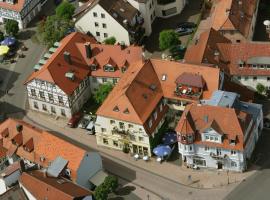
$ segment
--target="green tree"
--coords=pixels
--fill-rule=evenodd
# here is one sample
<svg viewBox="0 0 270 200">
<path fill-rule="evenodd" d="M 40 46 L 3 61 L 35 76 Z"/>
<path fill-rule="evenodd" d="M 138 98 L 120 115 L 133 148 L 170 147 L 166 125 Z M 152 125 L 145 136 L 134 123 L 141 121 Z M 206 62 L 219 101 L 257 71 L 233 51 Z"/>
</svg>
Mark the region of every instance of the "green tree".
<svg viewBox="0 0 270 200">
<path fill-rule="evenodd" d="M 116 38 L 112 36 L 113 37 L 110 37 L 104 40 L 104 43 L 110 45 L 114 45 L 116 41 Z"/>
<path fill-rule="evenodd" d="M 18 34 L 19 30 L 18 22 L 14 20 L 10 20 L 10 19 L 6 21 L 5 26 L 6 33 L 9 35 L 16 36 Z"/>
<path fill-rule="evenodd" d="M 66 33 L 69 28 L 74 27 L 74 23 L 71 20 L 67 19 L 62 19 L 55 15 L 51 15 L 53 16 L 48 16 L 45 22 L 46 23 L 42 22 L 38 25 L 38 33 L 39 33 L 44 44 L 45 44 L 49 47 L 53 45 L 55 42 L 59 41 L 64 37 Z"/>
<path fill-rule="evenodd" d="M 118 187 L 118 178 L 115 176 L 110 175 L 106 177 L 103 184 L 104 184 L 106 188 L 107 188 L 109 192 L 114 192 Z"/>
<path fill-rule="evenodd" d="M 75 8 L 72 4 L 66 1 L 63 1 L 56 9 L 56 14 L 59 18 L 66 19 L 70 19 L 68 20 L 72 19 L 72 15 L 74 14 Z"/>
<path fill-rule="evenodd" d="M 94 95 L 94 98 L 97 103 L 100 104 L 104 101 L 110 92 L 113 88 L 113 85 L 111 84 L 102 84 L 104 85 L 100 85 L 98 89 Z"/>
<path fill-rule="evenodd" d="M 260 94 L 264 94 L 266 92 L 266 88 L 263 84 L 259 83 L 258 83 L 256 87 L 258 93 Z"/>
<path fill-rule="evenodd" d="M 162 30 L 164 31 L 160 32 L 159 37 L 159 48 L 162 50 L 164 50 L 176 45 L 180 44 L 180 41 L 177 34 L 174 30 Z"/>
<path fill-rule="evenodd" d="M 96 200 L 107 200 L 109 192 L 108 188 L 103 184 L 105 183 L 100 184 L 102 185 L 97 186 L 94 192 L 94 196 Z"/>
<path fill-rule="evenodd" d="M 4 41 L 4 33 L 0 31 L 0 43 L 3 39 Z"/>
</svg>

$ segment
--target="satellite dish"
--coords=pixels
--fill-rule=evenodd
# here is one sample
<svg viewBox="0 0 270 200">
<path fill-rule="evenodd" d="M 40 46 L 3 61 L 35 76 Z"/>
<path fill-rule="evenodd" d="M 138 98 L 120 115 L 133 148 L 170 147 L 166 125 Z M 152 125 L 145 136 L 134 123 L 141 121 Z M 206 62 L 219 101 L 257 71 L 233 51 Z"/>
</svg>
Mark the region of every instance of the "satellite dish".
<svg viewBox="0 0 270 200">
<path fill-rule="evenodd" d="M 266 26 L 270 26 L 270 20 L 266 20 L 262 23 Z"/>
</svg>

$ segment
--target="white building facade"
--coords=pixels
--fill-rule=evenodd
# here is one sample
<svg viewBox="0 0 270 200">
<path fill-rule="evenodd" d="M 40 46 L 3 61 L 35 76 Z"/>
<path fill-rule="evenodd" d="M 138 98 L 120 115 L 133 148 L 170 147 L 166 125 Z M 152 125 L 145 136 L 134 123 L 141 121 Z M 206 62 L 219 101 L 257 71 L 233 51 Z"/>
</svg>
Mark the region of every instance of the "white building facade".
<svg viewBox="0 0 270 200">
<path fill-rule="evenodd" d="M 20 29 L 26 28 L 27 24 L 40 12 L 42 7 L 47 1 L 48 0 L 20 0 L 18 1 L 23 1 L 22 5 L 15 5 L 20 3 L 19 2 L 14 0 L 8 0 L 4 2 L 0 2 L 0 23 L 4 23 L 7 19 L 9 19 L 17 21 Z"/>
<path fill-rule="evenodd" d="M 71 96 L 63 92 L 56 84 L 40 80 L 35 79 L 28 83 L 27 84 L 27 90 L 29 102 L 30 109 L 38 111 L 57 116 L 65 117 L 69 118 L 75 113 L 79 111 L 85 102 L 89 99 L 91 92 L 89 84 L 89 76 L 83 80 Z"/>
</svg>

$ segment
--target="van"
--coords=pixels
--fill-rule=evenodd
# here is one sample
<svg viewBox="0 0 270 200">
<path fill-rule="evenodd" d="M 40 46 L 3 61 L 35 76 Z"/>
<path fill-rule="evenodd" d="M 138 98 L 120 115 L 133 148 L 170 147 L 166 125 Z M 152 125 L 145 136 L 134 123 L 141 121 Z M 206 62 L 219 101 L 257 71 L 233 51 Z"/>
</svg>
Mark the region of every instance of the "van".
<svg viewBox="0 0 270 200">
<path fill-rule="evenodd" d="M 94 135 L 95 134 L 95 130 L 94 121 L 90 121 L 86 128 L 87 132 L 87 134 Z"/>
</svg>

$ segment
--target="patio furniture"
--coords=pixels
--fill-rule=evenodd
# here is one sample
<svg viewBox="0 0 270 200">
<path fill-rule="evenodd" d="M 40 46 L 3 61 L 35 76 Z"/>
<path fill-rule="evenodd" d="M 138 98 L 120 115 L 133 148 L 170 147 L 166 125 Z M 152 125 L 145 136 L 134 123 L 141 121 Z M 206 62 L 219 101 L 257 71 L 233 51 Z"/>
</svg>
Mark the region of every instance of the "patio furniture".
<svg viewBox="0 0 270 200">
<path fill-rule="evenodd" d="M 171 154 L 172 150 L 170 146 L 168 145 L 161 145 L 157 146 L 157 147 L 153 149 L 153 153 L 159 157 L 163 158 L 162 159 L 166 156 L 169 156 Z"/>
<path fill-rule="evenodd" d="M 177 136 L 176 132 L 169 132 L 165 133 L 163 138 L 162 139 L 163 144 L 168 145 L 173 144 L 177 142 Z"/>
<path fill-rule="evenodd" d="M 150 160 L 149 159 L 149 157 L 147 156 L 143 156 L 143 160 L 146 161 Z"/>
<path fill-rule="evenodd" d="M 159 157 L 155 160 L 160 163 L 161 163 L 162 159 L 163 158 Z"/>
<path fill-rule="evenodd" d="M 15 44 L 16 43 L 16 39 L 13 37 L 6 37 L 1 43 L 1 45 L 11 46 Z"/>
<path fill-rule="evenodd" d="M 136 162 L 139 158 L 139 155 L 137 154 L 136 155 L 135 153 L 134 158 Z"/>
<path fill-rule="evenodd" d="M 5 45 L 1 45 L 0 48 L 0 55 L 4 55 L 8 53 L 9 51 L 9 47 Z"/>
</svg>

